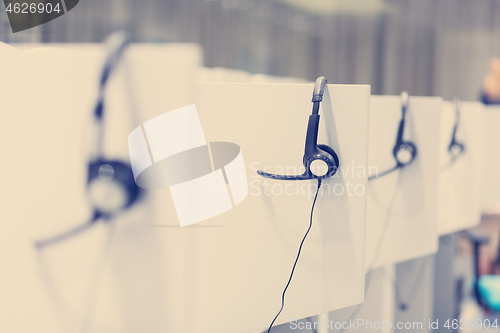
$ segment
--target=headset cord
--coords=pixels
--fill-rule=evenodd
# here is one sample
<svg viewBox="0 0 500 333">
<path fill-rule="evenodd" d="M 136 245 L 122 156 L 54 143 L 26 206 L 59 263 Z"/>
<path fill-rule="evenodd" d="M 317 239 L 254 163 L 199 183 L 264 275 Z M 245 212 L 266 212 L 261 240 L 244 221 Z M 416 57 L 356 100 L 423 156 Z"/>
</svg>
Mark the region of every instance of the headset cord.
<svg viewBox="0 0 500 333">
<path fill-rule="evenodd" d="M 440 174 L 450 169 L 457 161 L 463 154 L 463 153 L 458 154 L 460 155 L 450 157 L 450 160 L 443 165 L 439 166 L 438 173 L 439 174 Z"/>
<path fill-rule="evenodd" d="M 404 169 L 405 168 L 401 168 L 399 172 L 395 188 L 387 209 L 383 228 L 375 250 L 375 253 L 370 266 L 366 271 L 370 273 L 366 280 L 366 287 L 365 294 L 367 295 L 371 285 L 371 277 L 373 273 L 372 269 L 376 263 L 379 255 L 389 226 L 392 213 L 402 181 Z M 360 303 L 357 307 L 349 317 L 348 319 L 349 321 L 355 318 L 361 310 L 364 304 L 365 303 Z M 347 329 L 342 329 L 337 333 L 342 333 Z"/>
<path fill-rule="evenodd" d="M 408 310 L 409 305 L 414 299 L 418 290 L 419 290 L 422 283 L 426 271 L 426 267 L 425 263 L 427 259 L 425 257 L 421 259 L 415 278 L 415 279 L 412 285 L 407 301 L 405 301 L 403 297 L 400 289 L 394 276 L 388 276 L 384 273 L 385 278 L 389 280 L 393 283 L 395 287 L 396 297 L 400 300 L 398 304 L 399 310 L 404 311 Z"/>
<path fill-rule="evenodd" d="M 111 254 L 111 249 L 115 238 L 116 228 L 116 221 L 110 221 L 107 237 L 104 246 L 102 255 L 98 255 L 94 262 L 94 266 L 91 272 L 91 276 L 86 296 L 85 297 L 83 306 L 80 331 L 82 333 L 91 332 L 93 327 L 96 308 L 100 289 L 108 264 L 108 260 Z"/>
<path fill-rule="evenodd" d="M 51 238 L 35 242 L 35 247 L 38 249 L 42 249 L 51 245 L 62 242 L 75 236 L 80 234 L 96 224 L 103 216 L 97 212 L 95 212 L 90 220 L 83 224 L 75 227 L 60 234 Z"/>
<path fill-rule="evenodd" d="M 368 176 L 368 179 L 369 181 L 380 178 L 399 169 L 401 169 L 403 166 L 399 164 L 396 165 L 396 166 L 385 171 L 379 174 L 377 172 L 377 174 L 372 176 Z"/>
<path fill-rule="evenodd" d="M 282 295 L 281 304 L 281 308 L 278 313 L 274 318 L 269 327 L 266 333 L 270 333 L 274 323 L 282 312 L 284 308 L 285 300 L 285 295 L 293 277 L 294 272 L 301 253 L 302 248 L 305 241 L 312 227 L 312 221 L 315 204 L 317 199 L 318 195 L 322 182 L 322 180 L 318 178 L 318 184 L 315 195 L 311 210 L 310 223 L 308 228 L 300 244 L 298 251 L 292 270 L 288 281 L 283 291 Z"/>
</svg>

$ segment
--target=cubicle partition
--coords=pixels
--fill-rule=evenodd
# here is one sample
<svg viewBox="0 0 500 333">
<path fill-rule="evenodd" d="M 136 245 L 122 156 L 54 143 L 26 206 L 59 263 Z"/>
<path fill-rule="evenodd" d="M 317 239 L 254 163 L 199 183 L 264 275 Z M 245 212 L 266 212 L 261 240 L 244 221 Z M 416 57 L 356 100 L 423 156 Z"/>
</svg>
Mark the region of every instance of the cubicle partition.
<svg viewBox="0 0 500 333">
<path fill-rule="evenodd" d="M 197 260 L 193 263 L 192 289 L 196 291 L 192 301 L 196 321 L 189 323 L 190 331 L 205 332 L 243 332 L 267 328 L 281 307 L 281 295 L 289 277 L 300 242 L 309 225 L 316 181 L 281 181 L 262 178 L 257 173 L 258 169 L 280 174 L 299 174 L 303 171 L 302 160 L 307 122 L 312 109 L 313 84 L 198 84 L 198 100 L 197 105 L 207 141 L 232 141 L 241 147 L 250 191 L 245 200 L 228 213 L 200 223 L 200 229 L 191 229 L 193 247 L 189 254 Z M 357 172 L 366 168 L 368 160 L 368 115 L 370 86 L 342 85 L 328 85 L 329 98 L 324 99 L 320 112 L 319 143 L 329 144 L 338 154 L 341 168 L 334 177 L 324 180 L 314 212 L 311 231 L 306 240 L 286 297 L 284 310 L 275 324 L 279 324 L 360 303 L 364 297 L 364 238 L 366 207 L 366 176 Z M 169 229 L 164 233 L 184 233 L 182 229 Z"/>
<path fill-rule="evenodd" d="M 443 103 L 441 114 L 441 126 L 439 146 L 440 150 L 439 166 L 438 223 L 438 231 L 440 235 L 449 234 L 476 226 L 480 223 L 481 215 L 481 166 L 483 134 L 483 113 L 484 107 L 482 103 L 474 102 L 447 101 Z"/>
<path fill-rule="evenodd" d="M 409 97 L 409 103 L 405 120 L 403 139 L 414 143 L 416 147 L 416 155 L 414 161 L 383 176 L 384 171 L 394 168 L 397 164 L 393 152 L 403 112 L 401 98 L 397 96 L 372 96 L 370 114 L 370 143 L 369 162 L 371 176 L 380 176 L 370 180 L 368 187 L 367 232 L 366 247 L 367 269 L 398 263 L 433 253 L 437 250 L 437 215 L 438 159 L 439 155 L 438 146 L 440 131 L 440 110 L 443 99 L 436 97 Z"/>
<path fill-rule="evenodd" d="M 168 330 L 168 322 L 184 310 L 181 303 L 172 304 L 168 301 L 172 293 L 182 288 L 182 279 L 175 280 L 178 273 L 169 269 L 165 260 L 165 250 L 181 254 L 184 249 L 166 249 L 160 234 L 167 229 L 154 229 L 151 225 L 170 222 L 160 215 L 166 200 L 162 191 L 146 193 L 135 206 L 111 219 L 101 221 L 79 235 L 47 248 L 35 249 L 35 241 L 62 233 L 89 220 L 93 214 L 86 187 L 90 147 L 93 139 L 92 125 L 104 55 L 103 45 L 79 45 L 68 49 L 33 46 L 24 51 L 14 50 L 0 53 L 2 77 L 0 95 L 3 110 L 0 114 L 0 137 L 3 155 L 8 156 L 1 165 L 3 191 L 0 218 L 4 223 L 0 234 L 2 271 L 0 290 L 1 332 L 111 332 Z M 112 76 L 106 91 L 104 125 L 104 155 L 110 159 L 129 163 L 127 138 L 131 130 L 146 120 L 173 109 L 194 103 L 194 75 L 201 61 L 201 51 L 197 45 L 185 44 L 132 45 Z"/>
</svg>

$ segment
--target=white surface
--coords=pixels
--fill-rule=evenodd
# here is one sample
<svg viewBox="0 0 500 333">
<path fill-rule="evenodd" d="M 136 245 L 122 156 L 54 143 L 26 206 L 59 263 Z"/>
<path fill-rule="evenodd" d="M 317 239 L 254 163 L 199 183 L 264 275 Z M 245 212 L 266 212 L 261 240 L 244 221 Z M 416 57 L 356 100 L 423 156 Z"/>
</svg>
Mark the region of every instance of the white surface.
<svg viewBox="0 0 500 333">
<path fill-rule="evenodd" d="M 167 112 L 152 119 L 145 122 L 144 127 L 145 131 L 154 161 L 157 162 L 181 152 L 197 147 L 207 145 L 195 105 L 190 105 L 171 111 Z"/>
<path fill-rule="evenodd" d="M 451 141 L 455 120 L 455 105 L 451 102 L 443 102 L 441 113 L 440 156 L 438 207 L 438 234 L 443 235 L 470 228 L 479 224 L 481 217 L 480 197 L 481 193 L 481 157 L 483 129 L 483 104 L 478 102 L 462 102 L 460 104 L 460 121 L 456 137 L 458 142 L 464 143 L 465 153 L 452 162 L 448 147 Z"/>
<path fill-rule="evenodd" d="M 147 201 L 117 221 L 111 251 L 106 258 L 105 246 L 111 230 L 110 225 L 101 223 L 77 238 L 37 253 L 32 241 L 62 232 L 85 221 L 91 214 L 85 191 L 87 155 L 93 110 L 103 55 L 99 45 L 80 45 L 75 48 L 84 52 L 49 49 L 7 53 L 0 52 L 1 83 L 0 96 L 2 109 L 0 113 L 1 167 L 1 202 L 0 263 L 2 270 L 0 277 L 0 332 L 70 333 L 81 332 L 84 304 L 88 296 L 96 264 L 107 264 L 95 305 L 89 308 L 96 314 L 91 332 L 167 332 L 166 323 L 177 312 L 166 304 L 170 293 L 166 284 L 179 291 L 179 283 L 170 284 L 175 273 L 168 273 L 164 267 L 163 243 L 157 229 L 147 228 L 154 220 L 151 214 L 154 207 Z M 107 95 L 105 155 L 128 161 L 127 137 L 134 127 L 159 114 L 193 103 L 192 79 L 200 60 L 200 52 L 197 46 L 172 44 L 135 46 L 128 51 L 126 64 L 111 79 Z M 159 191 L 149 197 L 161 203 L 165 201 L 163 192 Z M 139 112 L 136 120 L 131 115 L 131 109 Z"/>
<path fill-rule="evenodd" d="M 207 67 L 200 67 L 197 73 L 196 78 L 196 82 L 217 83 L 292 83 L 310 83 L 310 81 L 300 78 L 277 76 L 262 74 L 252 74 L 246 71 L 228 68 L 215 67 L 211 68 Z"/>
<path fill-rule="evenodd" d="M 169 187 L 173 198 L 179 220 L 181 226 L 185 226 L 199 222 L 223 213 L 232 208 L 231 199 L 229 195 L 222 171 L 223 170 L 219 169 L 207 175 L 179 184 Z"/>
<path fill-rule="evenodd" d="M 152 165 L 151 159 L 146 142 L 142 127 L 138 127 L 132 131 L 128 138 L 128 143 L 130 160 L 135 180 L 137 180 L 138 176 L 142 172 L 147 168 Z"/>
<path fill-rule="evenodd" d="M 500 213 L 500 174 L 498 166 L 500 165 L 500 151 L 499 147 L 500 137 L 500 106 L 486 106 L 485 109 L 483 123 L 483 140 L 482 163 L 482 208 L 485 213 Z"/>
<path fill-rule="evenodd" d="M 169 271 L 179 271 L 183 262 L 188 263 L 190 276 L 182 280 L 186 288 L 170 296 L 171 303 L 183 302 L 189 312 L 169 323 L 169 330 L 177 332 L 247 332 L 266 329 L 280 308 L 281 294 L 289 276 L 300 242 L 309 225 L 309 218 L 316 181 L 281 181 L 264 179 L 257 175 L 256 169 L 265 169 L 272 172 L 300 173 L 308 118 L 312 108 L 311 100 L 313 85 L 261 84 L 200 84 L 197 105 L 207 141 L 231 141 L 241 147 L 250 184 L 250 193 L 246 199 L 227 213 L 198 224 L 199 228 L 178 229 L 172 228 L 164 230 L 172 241 L 169 245 L 176 249 L 176 235 L 190 233 L 189 248 L 181 256 L 186 259 L 169 265 Z M 339 176 L 325 181 L 315 209 L 312 229 L 305 244 L 293 280 L 287 293 L 285 309 L 276 324 L 349 306 L 363 301 L 364 273 L 364 235 L 366 195 L 355 195 L 353 189 L 366 185 L 366 177 L 357 177 L 350 169 L 367 166 L 367 147 L 369 86 L 329 85 L 334 114 L 321 111 L 320 142 L 330 144 L 338 153 L 341 163 L 346 169 L 339 171 Z M 335 189 L 339 194 L 341 185 L 347 190 L 341 195 L 332 194 Z M 352 195 L 346 194 L 349 183 Z"/>
<path fill-rule="evenodd" d="M 244 200 L 248 193 L 248 189 L 244 163 L 240 149 L 234 144 L 224 143 L 217 145 L 217 157 L 211 157 L 195 105 L 191 105 L 162 114 L 144 123 L 144 129 L 154 162 L 158 164 L 151 171 L 156 172 L 147 187 L 138 181 L 138 185 L 146 189 L 159 189 L 167 180 L 171 182 L 169 187 L 175 206 L 178 218 L 181 226 L 191 225 L 213 217 L 232 208 L 232 203 L 226 183 L 235 194 L 234 200 L 236 204 Z M 136 130 L 142 130 L 140 125 L 128 137 L 130 155 L 136 181 L 138 177 L 137 172 L 151 161 L 147 145 L 142 133 L 138 134 Z M 193 155 L 185 162 L 165 160 L 169 157 L 186 152 L 199 147 L 205 147 L 207 154 Z M 221 155 L 228 155 L 229 161 L 223 160 L 229 164 L 220 166 Z M 207 166 L 203 173 L 195 169 L 201 164 Z M 178 177 L 188 176 L 182 183 L 178 183 Z M 163 167 L 179 169 L 167 172 Z M 239 155 L 232 151 L 235 146 L 238 151 Z M 210 164 L 219 169 L 209 168 Z M 137 152 L 138 148 L 143 150 L 142 153 Z M 136 141 L 143 140 L 142 145 Z M 143 158 L 138 162 L 136 158 Z"/>
<path fill-rule="evenodd" d="M 412 332 L 431 333 L 435 332 L 429 325 L 429 321 L 433 322 L 434 313 L 433 308 L 434 304 L 433 302 L 435 293 L 434 288 L 434 266 L 435 268 L 434 256 L 428 256 L 398 264 L 395 268 L 395 282 L 398 288 L 399 296 L 396 300 L 396 305 L 394 315 L 394 322 L 413 323 L 410 329 L 395 329 L 396 333 L 404 331 Z M 406 304 L 406 309 L 400 309 L 402 303 Z M 438 324 L 445 325 L 441 320 Z"/>
<path fill-rule="evenodd" d="M 362 332 L 379 333 L 390 333 L 395 330 L 389 328 L 394 322 L 395 300 L 394 284 L 392 279 L 395 273 L 392 265 L 375 269 L 367 273 L 365 290 L 366 294 L 365 301 L 360 304 L 328 313 L 329 321 L 333 321 L 333 326 L 342 327 L 347 327 L 344 333 Z M 353 329 L 349 329 L 350 322 L 359 323 L 359 327 Z M 339 329 L 331 329 L 327 332 L 339 332 Z M 373 326 L 378 324 L 379 329 L 374 327 Z M 383 321 L 383 327 L 380 326 Z"/>
<path fill-rule="evenodd" d="M 405 139 L 414 142 L 417 147 L 417 156 L 411 164 L 404 168 L 377 179 L 370 180 L 368 188 L 366 263 L 367 269 L 405 261 L 432 253 L 437 250 L 437 200 L 438 178 L 438 146 L 435 142 L 439 142 L 441 98 L 433 97 L 411 97 L 406 120 Z M 395 142 L 401 116 L 401 102 L 399 96 L 372 96 L 370 114 L 370 145 L 369 158 L 370 172 L 374 173 L 374 167 L 378 168 L 379 173 L 389 169 L 396 165 L 392 152 Z M 388 225 L 386 223 L 389 203 L 394 194 L 398 177 L 403 172 L 395 203 L 389 215 Z M 385 234 L 383 231 L 387 225 Z"/>
<path fill-rule="evenodd" d="M 235 205 L 237 205 L 243 201 L 247 197 L 248 193 L 248 182 L 246 176 L 246 174 L 243 157 L 241 151 L 240 151 L 235 159 L 225 166 L 224 169 Z"/>
<path fill-rule="evenodd" d="M 212 68 L 206 67 L 200 67 L 197 73 L 196 78 L 197 82 L 239 82 L 243 83 L 251 81 L 251 73 L 241 70 L 225 68 L 217 67 Z"/>
</svg>

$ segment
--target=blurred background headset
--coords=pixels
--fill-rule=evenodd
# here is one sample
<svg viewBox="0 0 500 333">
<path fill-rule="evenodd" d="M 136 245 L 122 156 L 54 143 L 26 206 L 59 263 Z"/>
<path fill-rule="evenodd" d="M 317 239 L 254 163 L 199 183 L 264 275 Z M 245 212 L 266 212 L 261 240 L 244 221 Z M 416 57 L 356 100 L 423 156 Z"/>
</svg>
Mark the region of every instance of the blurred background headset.
<svg viewBox="0 0 500 333">
<path fill-rule="evenodd" d="M 454 97 L 453 103 L 455 110 L 455 122 L 450 143 L 448 147 L 448 151 L 451 157 L 451 162 L 454 163 L 459 157 L 465 153 L 465 144 L 457 139 L 457 132 L 460 122 L 460 100 Z"/>
<path fill-rule="evenodd" d="M 111 35 L 106 41 L 107 53 L 99 81 L 99 90 L 93 113 L 95 132 L 94 141 L 87 170 L 87 196 L 93 210 L 90 220 L 67 231 L 49 238 L 41 240 L 35 242 L 35 247 L 41 249 L 56 244 L 80 234 L 100 221 L 108 221 L 120 212 L 129 208 L 137 202 L 142 190 L 136 185 L 131 167 L 129 162 L 106 158 L 103 153 L 103 145 L 105 128 L 104 123 L 105 110 L 106 106 L 105 99 L 107 85 L 111 76 L 118 66 L 123 55 L 130 43 L 125 33 L 118 32 Z"/>
<path fill-rule="evenodd" d="M 405 126 L 406 116 L 409 106 L 409 96 L 407 92 L 403 91 L 400 96 L 401 100 L 402 115 L 400 121 L 395 144 L 392 152 L 396 162 L 396 166 L 379 174 L 372 176 L 368 178 L 370 180 L 382 177 L 406 166 L 413 162 L 417 155 L 417 149 L 416 145 L 412 142 L 404 139 L 404 132 Z"/>
</svg>

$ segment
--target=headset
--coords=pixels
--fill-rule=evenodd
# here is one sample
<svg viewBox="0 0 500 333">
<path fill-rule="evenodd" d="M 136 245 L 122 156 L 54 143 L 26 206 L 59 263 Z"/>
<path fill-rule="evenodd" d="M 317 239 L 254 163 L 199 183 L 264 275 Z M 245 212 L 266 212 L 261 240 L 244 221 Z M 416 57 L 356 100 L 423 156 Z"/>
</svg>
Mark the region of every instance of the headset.
<svg viewBox="0 0 500 333">
<path fill-rule="evenodd" d="M 393 172 L 406 166 L 413 162 L 417 155 L 417 149 L 416 145 L 412 142 L 404 139 L 404 132 L 406 119 L 406 115 L 408 110 L 409 104 L 409 94 L 405 91 L 400 94 L 402 109 L 402 116 L 400 121 L 395 144 L 392 152 L 396 162 L 396 166 L 388 170 L 374 176 L 368 178 L 369 180 L 379 178 Z"/>
<path fill-rule="evenodd" d="M 94 209 L 91 219 L 85 223 L 63 233 L 44 240 L 35 242 L 35 248 L 43 248 L 63 241 L 80 234 L 101 220 L 108 221 L 119 212 L 129 208 L 138 201 L 142 190 L 136 185 L 130 164 L 117 160 L 106 159 L 103 154 L 105 91 L 111 75 L 118 65 L 126 49 L 130 43 L 125 33 L 115 33 L 109 37 L 106 43 L 108 51 L 100 78 L 98 96 L 93 113 L 97 135 L 95 146 L 91 152 L 91 156 L 88 164 L 86 185 L 88 199 Z"/>
<path fill-rule="evenodd" d="M 329 146 L 322 144 L 317 145 L 318 132 L 320 119 L 319 110 L 323 97 L 327 81 L 325 77 L 319 77 L 315 83 L 312 100 L 313 106 L 312 113 L 309 117 L 305 143 L 305 149 L 303 159 L 303 163 L 305 170 L 302 175 L 280 175 L 272 174 L 259 170 L 256 172 L 263 177 L 278 180 L 305 180 L 316 179 L 320 180 L 331 177 L 336 173 L 339 167 L 339 159 L 335 151 Z"/>
<path fill-rule="evenodd" d="M 457 130 L 459 126 L 460 122 L 460 102 L 456 97 L 453 102 L 455 109 L 455 122 L 452 134 L 452 138 L 448 147 L 448 152 L 450 153 L 452 162 L 456 161 L 457 158 L 465 153 L 465 144 L 457 140 Z"/>
<path fill-rule="evenodd" d="M 305 149 L 303 159 L 303 163 L 305 170 L 302 175 L 279 175 L 267 173 L 260 170 L 256 171 L 262 177 L 279 180 L 309 180 L 316 179 L 318 184 L 311 209 L 310 221 L 309 226 L 300 244 L 294 264 L 287 283 L 283 291 L 281 302 L 281 308 L 269 326 L 267 333 L 270 333 L 275 322 L 283 310 L 285 305 L 285 294 L 291 282 L 305 241 L 312 227 L 313 219 L 313 214 L 315 205 L 323 179 L 331 177 L 337 172 L 339 165 L 339 159 L 335 151 L 327 145 L 317 144 L 318 133 L 320 118 L 319 113 L 320 103 L 322 102 L 327 82 L 326 77 L 319 77 L 316 81 L 314 87 L 312 100 L 313 106 L 312 113 L 309 117 L 308 125 L 306 134 Z"/>
</svg>

